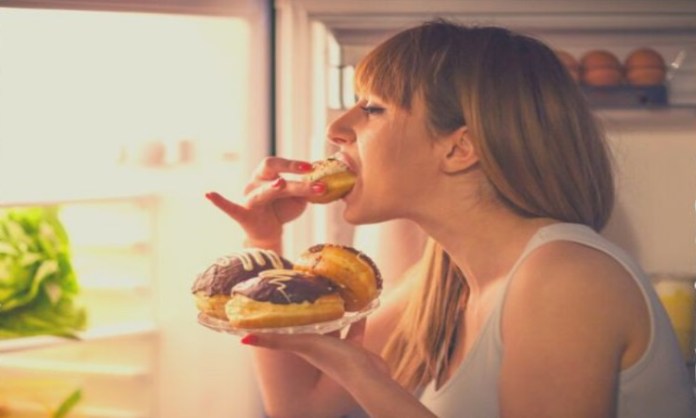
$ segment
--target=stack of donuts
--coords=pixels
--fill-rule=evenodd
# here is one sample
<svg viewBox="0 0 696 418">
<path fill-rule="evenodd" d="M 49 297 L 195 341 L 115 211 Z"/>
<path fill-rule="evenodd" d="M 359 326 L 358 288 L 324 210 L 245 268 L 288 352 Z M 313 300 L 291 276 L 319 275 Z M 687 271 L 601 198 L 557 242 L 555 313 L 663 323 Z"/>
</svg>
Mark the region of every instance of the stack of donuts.
<svg viewBox="0 0 696 418">
<path fill-rule="evenodd" d="M 312 324 L 342 318 L 346 312 L 355 312 L 363 309 L 379 296 L 382 288 L 382 278 L 377 266 L 369 257 L 352 247 L 334 244 L 318 244 L 309 248 L 293 263 L 269 250 L 250 248 L 220 258 L 197 276 L 191 289 L 199 311 L 211 317 L 228 321 L 232 327 L 245 329 L 254 328 L 272 328 Z"/>
</svg>

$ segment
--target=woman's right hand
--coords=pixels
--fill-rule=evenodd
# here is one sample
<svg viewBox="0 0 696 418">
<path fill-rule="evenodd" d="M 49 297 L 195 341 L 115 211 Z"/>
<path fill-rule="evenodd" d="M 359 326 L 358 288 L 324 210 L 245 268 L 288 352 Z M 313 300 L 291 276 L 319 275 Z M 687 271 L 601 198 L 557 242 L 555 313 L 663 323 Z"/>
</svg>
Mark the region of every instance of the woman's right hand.
<svg viewBox="0 0 696 418">
<path fill-rule="evenodd" d="M 232 202 L 216 192 L 207 193 L 206 197 L 216 206 L 237 222 L 245 231 L 248 243 L 254 246 L 267 247 L 278 245 L 282 237 L 282 229 L 284 224 L 293 220 L 300 216 L 307 206 L 306 197 L 313 195 L 320 195 L 325 192 L 326 186 L 321 183 L 311 183 L 300 181 L 290 181 L 280 176 L 284 173 L 305 174 L 312 170 L 312 165 L 307 162 L 286 159 L 278 157 L 266 157 L 257 168 L 251 180 L 244 189 L 244 202 L 240 203 Z"/>
</svg>

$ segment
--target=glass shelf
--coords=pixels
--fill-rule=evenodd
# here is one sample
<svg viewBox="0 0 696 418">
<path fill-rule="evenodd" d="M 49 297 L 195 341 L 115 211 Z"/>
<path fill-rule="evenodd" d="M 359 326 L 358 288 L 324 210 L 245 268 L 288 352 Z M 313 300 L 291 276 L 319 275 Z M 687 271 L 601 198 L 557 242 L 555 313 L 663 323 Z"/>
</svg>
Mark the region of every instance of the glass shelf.
<svg viewBox="0 0 696 418">
<path fill-rule="evenodd" d="M 156 324 L 151 321 L 143 321 L 141 322 L 112 325 L 94 328 L 78 334 L 78 340 L 71 339 L 54 336 L 40 336 L 0 340 L 0 353 L 7 353 L 31 350 L 36 349 L 64 344 L 78 343 L 82 341 L 91 341 L 131 336 L 146 335 L 154 334 L 157 329 Z"/>
</svg>

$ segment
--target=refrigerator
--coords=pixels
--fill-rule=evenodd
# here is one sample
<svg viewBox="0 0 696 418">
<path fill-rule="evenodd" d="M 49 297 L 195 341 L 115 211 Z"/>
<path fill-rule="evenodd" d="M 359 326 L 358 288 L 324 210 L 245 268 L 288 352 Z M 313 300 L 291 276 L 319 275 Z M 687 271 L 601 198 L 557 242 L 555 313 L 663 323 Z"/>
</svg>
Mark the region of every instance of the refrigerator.
<svg viewBox="0 0 696 418">
<path fill-rule="evenodd" d="M 32 335 L 0 339 L 0 417 L 135 417 L 258 416 L 258 398 L 248 351 L 231 335 L 213 332 L 199 325 L 191 289 L 195 276 L 218 257 L 241 247 L 242 235 L 238 227 L 205 199 L 205 193 L 214 190 L 237 200 L 253 166 L 270 151 L 269 68 L 270 6 L 259 1 L 201 2 L 159 0 L 152 2 L 127 1 L 71 2 L 2 2 L 0 9 L 0 212 L 56 207 L 69 238 L 71 261 L 80 288 L 76 300 L 86 311 L 86 326 L 73 338 L 51 335 Z M 15 314 L 2 311 L 0 321 Z M 1 284 L 8 280 L 3 269 Z"/>
<path fill-rule="evenodd" d="M 308 161 L 318 159 L 334 151 L 325 139 L 326 125 L 352 103 L 351 77 L 355 64 L 374 44 L 400 29 L 439 15 L 474 24 L 495 24 L 530 33 L 576 56 L 601 47 L 622 58 L 635 48 L 649 46 L 661 52 L 669 64 L 668 106 L 647 106 L 643 103 L 596 107 L 616 155 L 618 203 L 605 234 L 631 252 L 651 275 L 696 277 L 696 4 L 688 0 L 590 1 L 553 0 L 519 1 L 390 0 L 341 2 L 316 0 L 243 0 L 194 2 L 182 0 L 77 2 L 57 0 L 7 1 L 0 5 L 0 177 L 0 208 L 56 207 L 69 234 L 73 261 L 88 322 L 76 340 L 46 335 L 0 340 L 0 417 L 55 417 L 63 403 L 74 417 L 263 417 L 250 351 L 234 336 L 204 328 L 197 321 L 190 287 L 196 275 L 219 256 L 242 247 L 243 231 L 203 199 L 213 189 L 237 200 L 255 165 L 269 153 Z M 318 241 L 354 245 L 375 259 L 387 281 L 420 255 L 418 244 L 396 261 L 391 249 L 395 237 L 422 244 L 423 234 L 406 221 L 355 227 L 342 221 L 340 203 L 313 206 L 287 228 L 284 245 L 289 259 Z"/>
</svg>

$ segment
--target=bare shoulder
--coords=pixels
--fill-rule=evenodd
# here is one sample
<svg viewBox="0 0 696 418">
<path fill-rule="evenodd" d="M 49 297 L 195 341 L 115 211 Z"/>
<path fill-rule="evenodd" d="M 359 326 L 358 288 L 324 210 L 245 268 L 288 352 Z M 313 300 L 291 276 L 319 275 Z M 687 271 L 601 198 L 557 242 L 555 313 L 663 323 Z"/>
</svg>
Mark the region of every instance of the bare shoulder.
<svg viewBox="0 0 696 418">
<path fill-rule="evenodd" d="M 520 292 L 529 292 L 529 297 L 559 297 L 590 296 L 598 294 L 604 295 L 596 304 L 615 296 L 625 300 L 626 292 L 632 289 L 638 290 L 637 285 L 626 268 L 611 256 L 601 251 L 585 245 L 568 241 L 556 241 L 541 246 L 531 253 L 518 269 L 514 283 Z M 590 300 L 584 302 L 594 305 Z"/>
<path fill-rule="evenodd" d="M 596 249 L 577 243 L 566 241 L 557 241 L 543 245 L 530 254 L 517 271 L 509 290 L 505 306 L 504 327 L 514 334 L 514 329 L 538 329 L 543 328 L 556 335 L 555 339 L 564 338 L 567 331 L 571 329 L 574 338 L 584 338 L 590 341 L 595 338 L 605 338 L 607 343 L 616 347 L 628 345 L 639 331 L 636 319 L 646 318 L 645 302 L 637 284 L 628 271 L 611 256 Z"/>
</svg>

